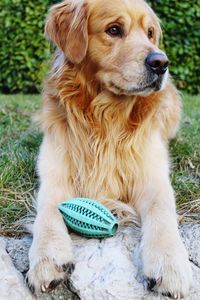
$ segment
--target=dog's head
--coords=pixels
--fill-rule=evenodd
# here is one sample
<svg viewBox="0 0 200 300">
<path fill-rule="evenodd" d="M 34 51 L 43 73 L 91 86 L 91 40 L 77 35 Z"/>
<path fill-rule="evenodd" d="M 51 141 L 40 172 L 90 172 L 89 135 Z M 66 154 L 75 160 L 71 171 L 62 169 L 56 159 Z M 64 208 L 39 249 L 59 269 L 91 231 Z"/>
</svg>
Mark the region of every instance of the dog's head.
<svg viewBox="0 0 200 300">
<path fill-rule="evenodd" d="M 61 3 L 53 6 L 46 23 L 46 31 L 48 35 L 61 50 L 70 62 L 79 66 L 83 64 L 94 66 L 95 74 L 94 75 L 104 87 L 115 94 L 134 95 L 148 95 L 152 92 L 160 90 L 165 84 L 168 74 L 168 61 L 167 57 L 158 47 L 159 40 L 161 31 L 158 18 L 144 0 L 66 0 Z"/>
</svg>

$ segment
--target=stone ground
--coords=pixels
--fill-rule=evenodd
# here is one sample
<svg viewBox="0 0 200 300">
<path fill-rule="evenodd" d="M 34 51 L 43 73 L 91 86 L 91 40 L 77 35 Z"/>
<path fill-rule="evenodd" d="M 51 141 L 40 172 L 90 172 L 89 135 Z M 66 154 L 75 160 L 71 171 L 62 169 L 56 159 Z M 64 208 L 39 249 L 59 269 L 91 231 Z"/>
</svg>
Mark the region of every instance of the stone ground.
<svg viewBox="0 0 200 300">
<path fill-rule="evenodd" d="M 88 239 L 72 234 L 74 247 L 76 268 L 71 277 L 71 281 L 61 285 L 54 291 L 49 294 L 42 294 L 37 296 L 37 300 L 134 300 L 159 300 L 169 299 L 167 297 L 161 296 L 146 290 L 144 282 L 138 271 L 139 265 L 137 251 L 140 239 L 140 234 L 139 229 L 127 228 L 120 228 L 114 237 L 100 240 L 96 239 Z M 32 300 L 36 299 L 29 292 L 24 283 L 24 276 L 28 268 L 28 252 L 32 239 L 29 235 L 19 239 L 11 239 L 0 238 L 0 300 Z M 189 253 L 189 255 L 193 270 L 194 283 L 187 300 L 200 300 L 200 225 L 184 225 L 179 229 Z"/>
</svg>

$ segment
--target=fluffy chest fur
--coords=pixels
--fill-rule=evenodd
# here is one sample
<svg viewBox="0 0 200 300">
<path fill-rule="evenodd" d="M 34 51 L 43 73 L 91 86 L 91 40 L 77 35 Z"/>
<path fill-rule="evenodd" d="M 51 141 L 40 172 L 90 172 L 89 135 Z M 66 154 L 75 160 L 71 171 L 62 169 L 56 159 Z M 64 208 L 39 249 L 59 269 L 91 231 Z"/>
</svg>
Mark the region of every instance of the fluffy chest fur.
<svg viewBox="0 0 200 300">
<path fill-rule="evenodd" d="M 65 109 L 54 105 L 46 111 L 49 115 L 51 110 L 51 119 L 52 125 L 49 129 L 54 137 L 55 147 L 63 168 L 68 171 L 65 178 L 67 184 L 73 192 L 73 196 L 85 196 L 97 199 L 109 198 L 114 199 L 119 199 L 125 202 L 133 201 L 137 190 L 145 180 L 150 164 L 156 165 L 155 159 L 161 149 L 164 149 L 160 131 L 154 128 L 155 124 L 155 107 L 150 110 L 144 120 L 142 114 L 133 116 L 136 104 L 134 99 L 119 99 L 111 98 L 110 94 L 102 93 L 91 102 L 87 111 L 82 110 L 82 108 L 78 107 L 76 102 L 71 103 L 69 102 L 65 103 Z M 138 107 L 137 114 L 139 114 Z"/>
</svg>

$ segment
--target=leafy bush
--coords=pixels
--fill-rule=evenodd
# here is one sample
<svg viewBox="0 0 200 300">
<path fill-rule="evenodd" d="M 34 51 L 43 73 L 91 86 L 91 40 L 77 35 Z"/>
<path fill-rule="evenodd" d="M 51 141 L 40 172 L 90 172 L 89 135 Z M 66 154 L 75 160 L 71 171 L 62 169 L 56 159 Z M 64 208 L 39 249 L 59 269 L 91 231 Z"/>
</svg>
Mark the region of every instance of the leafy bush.
<svg viewBox="0 0 200 300">
<path fill-rule="evenodd" d="M 184 89 L 191 93 L 200 93 L 200 86 L 199 82 L 200 78 L 200 11 L 199 0 L 188 1 L 164 0 L 148 0 L 149 3 L 160 18 L 162 22 L 162 27 L 164 35 L 163 40 L 164 48 L 170 60 L 170 71 L 180 89 Z"/>
<path fill-rule="evenodd" d="M 17 92 L 32 93 L 38 91 L 40 86 L 43 75 L 47 66 L 47 59 L 49 56 L 49 47 L 47 42 L 45 41 L 43 33 L 45 15 L 49 5 L 50 0 L 39 0 L 35 1 L 29 0 L 1 0 L 0 3 L 0 80 L 0 91 L 12 93 Z"/>
<path fill-rule="evenodd" d="M 44 19 L 49 6 L 53 3 L 60 2 L 53 0 L 39 0 L 35 1 L 27 0 L 0 0 L 0 7 L 0 91 L 11 93 L 17 92 L 32 93 L 40 90 L 42 78 L 47 69 L 47 63 L 49 56 L 49 45 L 45 40 L 43 34 Z M 200 30 L 198 25 L 200 20 L 200 10 L 198 0 L 189 1 L 161 0 L 149 0 L 149 2 L 160 17 L 164 33 L 164 47 L 170 59 L 170 69 L 178 87 L 193 93 L 200 93 L 199 77 L 200 79 L 200 42 Z"/>
</svg>

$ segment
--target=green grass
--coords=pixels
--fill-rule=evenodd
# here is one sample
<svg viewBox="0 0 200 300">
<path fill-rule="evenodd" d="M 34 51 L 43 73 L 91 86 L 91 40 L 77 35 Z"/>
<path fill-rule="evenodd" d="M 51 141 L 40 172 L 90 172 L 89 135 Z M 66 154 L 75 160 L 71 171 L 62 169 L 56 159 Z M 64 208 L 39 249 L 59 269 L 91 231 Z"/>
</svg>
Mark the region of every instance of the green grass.
<svg viewBox="0 0 200 300">
<path fill-rule="evenodd" d="M 39 96 L 12 95 L 0 95 L 0 223 L 0 234 L 4 233 L 9 234 L 15 234 L 12 223 L 17 220 L 22 216 L 26 215 L 26 212 L 31 209 L 31 199 L 36 188 L 37 184 L 36 174 L 35 170 L 36 156 L 41 140 L 41 135 L 32 123 L 31 121 L 33 113 L 39 108 Z"/>
<path fill-rule="evenodd" d="M 32 199 L 37 186 L 37 181 L 35 169 L 36 157 L 42 137 L 39 132 L 31 121 L 33 113 L 39 108 L 40 96 L 30 95 L 0 95 L 0 234 L 15 235 L 21 231 L 12 225 L 14 222 L 27 214 L 31 207 Z M 196 96 L 184 95 L 183 100 L 184 106 L 184 110 L 181 127 L 177 138 L 172 142 L 170 147 L 173 164 L 172 181 L 176 194 L 178 207 L 182 214 L 186 212 L 187 220 L 200 221 L 200 176 L 199 172 L 200 158 L 200 153 L 199 149 L 200 141 L 200 96 Z"/>
<path fill-rule="evenodd" d="M 176 194 L 177 201 L 177 205 L 181 213 L 187 212 L 184 215 L 188 217 L 188 220 L 192 220 L 194 222 L 195 220 L 200 221 L 200 95 L 194 96 L 187 95 L 183 95 L 183 113 L 181 127 L 177 136 L 175 140 L 171 142 L 171 146 L 170 148 L 173 165 L 172 174 L 172 183 L 174 187 Z"/>
</svg>

